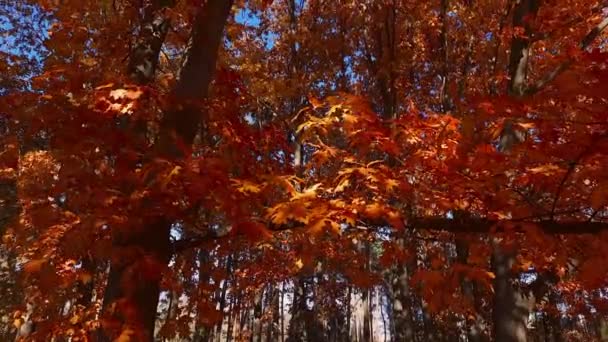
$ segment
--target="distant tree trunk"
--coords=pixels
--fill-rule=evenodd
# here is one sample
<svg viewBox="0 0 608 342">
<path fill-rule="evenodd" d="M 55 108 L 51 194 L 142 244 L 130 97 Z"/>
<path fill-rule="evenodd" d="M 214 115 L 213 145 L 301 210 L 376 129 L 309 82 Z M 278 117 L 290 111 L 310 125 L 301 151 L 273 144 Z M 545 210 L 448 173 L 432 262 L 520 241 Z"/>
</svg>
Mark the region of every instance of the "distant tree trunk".
<svg viewBox="0 0 608 342">
<path fill-rule="evenodd" d="M 391 302 L 392 316 L 394 328 L 394 337 L 395 341 L 400 341 L 409 342 L 415 340 L 413 320 L 411 313 L 412 304 L 410 287 L 408 273 L 413 270 L 408 268 L 406 264 L 398 264 L 388 274 L 387 282 L 389 286 L 389 294 Z M 406 244 L 404 236 L 397 239 L 397 243 L 400 247 L 405 248 Z"/>
<path fill-rule="evenodd" d="M 297 279 L 294 284 L 291 313 L 291 317 L 288 328 L 286 342 L 300 342 L 304 341 L 304 326 L 302 318 L 303 305 L 302 303 L 306 301 L 303 299 L 304 295 L 304 287 L 302 279 Z"/>
<path fill-rule="evenodd" d="M 267 323 L 266 332 L 266 341 L 270 341 L 277 340 L 277 337 L 275 337 L 278 320 L 279 307 L 279 296 L 278 287 L 274 284 L 268 284 L 268 302 L 267 306 L 272 314 L 270 319 Z"/>
<path fill-rule="evenodd" d="M 152 217 L 126 232 L 115 232 L 113 240 L 115 248 L 140 252 L 129 258 L 114 258 L 111 268 L 103 304 L 103 307 L 107 312 L 111 305 L 117 305 L 118 311 L 108 312 L 113 320 L 120 322 L 142 333 L 138 340 L 145 341 L 153 341 L 157 306 L 160 289 L 161 273 L 150 278 L 144 270 L 153 267 L 159 269 L 158 265 L 166 265 L 170 257 L 170 228 L 171 222 L 162 217 Z M 191 44 L 174 91 L 175 96 L 179 99 L 188 100 L 206 98 L 215 67 L 218 50 L 226 21 L 232 5 L 233 0 L 209 0 L 200 8 L 195 20 L 191 36 Z M 173 157 L 182 157 L 174 145 L 173 132 L 187 145 L 191 145 L 199 126 L 200 114 L 197 109 L 187 107 L 183 109 L 166 112 L 161 125 L 161 133 L 158 140 L 157 149 L 161 155 Z M 104 329 L 99 341 L 111 341 L 110 331 Z M 145 60 L 151 65 L 155 65 L 156 60 Z M 127 317 L 124 310 L 128 307 L 131 314 Z M 144 69 L 149 64 L 141 64 Z"/>
<path fill-rule="evenodd" d="M 475 311 L 475 316 L 473 321 L 467 322 L 466 329 L 467 338 L 469 342 L 483 342 L 488 340 L 488 337 L 484 334 L 485 329 L 482 312 L 481 314 L 482 307 L 481 302 L 478 294 L 476 292 L 475 284 L 469 280 L 463 279 L 461 283 L 464 296 L 473 304 Z M 462 264 L 467 264 L 468 256 L 469 254 L 468 241 L 462 238 L 456 237 L 456 245 L 457 261 Z"/>
<path fill-rule="evenodd" d="M 294 286 L 294 295 L 292 311 L 292 316 L 289 327 L 287 341 L 290 342 L 299 342 L 304 341 L 313 342 L 318 341 L 323 339 L 323 330 L 322 326 L 316 318 L 313 310 L 308 309 L 307 300 L 308 296 L 307 285 L 307 281 L 301 278 Z"/>
<path fill-rule="evenodd" d="M 260 288 L 262 289 L 258 289 L 254 295 L 253 312 L 252 326 L 251 333 L 251 342 L 261 342 L 262 326 L 263 326 L 262 321 L 263 306 L 264 288 Z"/>
<path fill-rule="evenodd" d="M 362 342 L 373 342 L 373 335 L 372 318 L 373 320 L 372 311 L 372 297 L 373 293 L 370 289 L 366 289 L 362 291 L 363 320 L 362 325 L 363 327 Z"/>
<path fill-rule="evenodd" d="M 280 309 L 279 313 L 280 325 L 280 334 L 281 342 L 285 342 L 285 315 L 284 308 L 285 302 L 284 298 L 285 294 L 285 282 L 281 282 L 280 295 Z"/>
<path fill-rule="evenodd" d="M 553 291 L 550 295 L 550 305 L 553 307 L 555 314 L 549 316 L 551 327 L 552 342 L 561 342 L 565 341 L 564 335 L 562 333 L 563 329 L 561 323 L 561 316 L 559 313 L 558 302 L 559 296 Z"/>
<path fill-rule="evenodd" d="M 351 332 L 352 309 L 351 303 L 352 295 L 352 286 L 348 285 L 347 291 L 346 300 L 345 299 L 346 311 L 346 321 L 345 336 L 348 337 Z"/>
<path fill-rule="evenodd" d="M 314 342 L 323 340 L 325 335 L 325 331 L 323 322 L 319 318 L 318 313 L 320 305 L 316 298 L 316 294 L 315 275 L 310 282 L 310 298 L 313 304 L 312 309 L 305 311 L 307 338 L 308 342 Z M 308 308 L 306 301 L 305 302 L 306 308 Z"/>
<path fill-rule="evenodd" d="M 199 272 L 198 285 L 198 294 L 199 298 L 203 298 L 205 300 L 211 300 L 211 295 L 208 289 L 210 277 L 210 256 L 208 250 L 200 248 L 198 252 L 198 260 L 199 264 L 198 268 Z M 196 342 L 207 342 L 211 339 L 212 328 L 211 328 L 202 322 L 201 317 L 196 318 L 194 332 Z M 199 309 L 197 312 L 198 317 L 199 311 L 203 311 Z"/>
<path fill-rule="evenodd" d="M 345 289 L 340 287 L 338 281 L 338 277 L 334 274 L 330 274 L 330 283 L 329 287 L 337 290 L 333 291 L 330 291 L 330 309 L 331 307 L 330 315 L 327 320 L 327 330 L 326 334 L 329 342 L 340 342 L 345 341 L 348 334 L 347 325 L 347 299 Z M 339 304 L 341 301 L 342 305 Z"/>
<path fill-rule="evenodd" d="M 221 287 L 218 284 L 217 296 L 219 304 L 219 311 L 223 316 L 226 306 L 228 289 L 231 283 L 231 279 L 232 270 L 234 266 L 233 263 L 236 258 L 231 253 L 225 260 L 225 267 L 226 271 L 223 283 Z M 223 327 L 224 317 L 222 317 L 219 322 L 217 322 L 215 334 L 220 338 L 221 338 Z M 231 315 L 229 315 L 227 320 L 231 320 Z"/>
<path fill-rule="evenodd" d="M 440 42 L 440 54 L 442 69 L 440 92 L 439 91 L 440 97 L 441 111 L 445 113 L 452 109 L 451 98 L 448 93 L 449 73 L 449 65 L 448 34 L 448 0 L 441 0 L 440 7 L 440 19 L 441 23 Z"/>
<path fill-rule="evenodd" d="M 390 328 L 389 324 L 386 322 L 390 321 L 383 298 L 387 297 L 385 296 L 381 296 L 380 299 L 380 313 L 383 326 L 383 331 L 382 331 L 384 338 L 384 342 L 387 342 L 390 331 L 389 333 Z M 388 298 L 386 298 L 386 302 L 388 303 L 389 302 Z"/>
</svg>

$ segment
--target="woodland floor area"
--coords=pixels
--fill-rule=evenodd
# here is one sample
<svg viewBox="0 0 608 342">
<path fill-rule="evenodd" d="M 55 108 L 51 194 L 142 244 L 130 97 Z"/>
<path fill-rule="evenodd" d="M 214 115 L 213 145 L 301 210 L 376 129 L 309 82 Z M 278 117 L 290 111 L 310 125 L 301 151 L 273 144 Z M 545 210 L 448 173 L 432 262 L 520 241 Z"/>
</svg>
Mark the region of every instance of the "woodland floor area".
<svg viewBox="0 0 608 342">
<path fill-rule="evenodd" d="M 608 34 L 608 0 L 13 0 L 0 3 L 0 341 L 99 342 L 199 341 L 364 342 L 531 342 L 608 341 Z"/>
</svg>

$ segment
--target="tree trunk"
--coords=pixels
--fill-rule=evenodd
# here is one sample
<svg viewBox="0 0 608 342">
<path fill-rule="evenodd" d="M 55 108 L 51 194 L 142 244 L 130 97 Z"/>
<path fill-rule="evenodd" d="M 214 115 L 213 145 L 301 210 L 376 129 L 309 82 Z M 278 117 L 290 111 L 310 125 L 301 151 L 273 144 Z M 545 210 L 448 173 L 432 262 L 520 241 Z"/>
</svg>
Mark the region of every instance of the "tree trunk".
<svg viewBox="0 0 608 342">
<path fill-rule="evenodd" d="M 514 275 L 511 269 L 515 260 L 515 250 L 512 246 L 508 248 L 500 245 L 494 240 L 494 250 L 492 260 L 492 265 L 495 276 L 494 281 L 494 289 L 495 293 L 494 298 L 493 316 L 494 328 L 494 338 L 496 342 L 527 342 L 527 327 L 530 301 L 523 295 L 521 291 L 514 286 L 513 281 Z"/>
<path fill-rule="evenodd" d="M 412 305 L 408 272 L 412 272 L 414 262 L 409 265 L 401 264 L 395 266 L 388 274 L 387 280 L 392 312 L 392 317 L 394 329 L 394 340 L 408 342 L 415 340 L 413 321 L 411 311 Z M 400 247 L 405 248 L 407 243 L 402 235 L 396 242 Z M 413 266 L 409 270 L 408 266 Z"/>
<path fill-rule="evenodd" d="M 474 307 L 475 311 L 474 321 L 470 322 L 467 322 L 466 329 L 467 338 L 469 342 L 483 342 L 488 340 L 488 337 L 485 333 L 485 325 L 483 316 L 481 311 L 482 309 L 482 304 L 476 290 L 475 283 L 467 279 L 462 279 L 461 284 L 465 298 L 467 298 Z M 457 261 L 462 264 L 467 264 L 469 249 L 468 241 L 463 238 L 456 237 L 456 245 Z"/>
<path fill-rule="evenodd" d="M 495 274 L 494 285 L 495 291 L 493 313 L 494 337 L 497 342 L 527 342 L 527 324 L 529 312 L 529 302 L 525 297 L 521 290 L 514 286 L 514 275 L 511 270 L 516 256 L 516 249 L 507 250 L 495 240 L 493 246 L 492 268 Z M 524 36 L 515 36 L 512 41 L 509 62 L 509 75 L 508 94 L 519 97 L 526 95 L 527 85 L 527 72 L 532 28 L 530 24 L 536 15 L 540 5 L 540 0 L 518 0 L 513 10 L 513 27 L 524 28 Z M 499 150 L 507 153 L 518 142 L 519 138 L 511 128 L 511 122 L 506 122 L 500 139 Z"/>
<path fill-rule="evenodd" d="M 286 342 L 303 342 L 305 333 L 304 310 L 306 310 L 305 290 L 304 280 L 299 276 L 294 285 L 292 304 L 291 317 L 288 328 Z"/>
<path fill-rule="evenodd" d="M 366 289 L 362 291 L 363 319 L 363 331 L 362 342 L 373 342 L 373 330 L 372 319 L 373 321 L 372 310 L 373 293 L 370 289 Z"/>
<path fill-rule="evenodd" d="M 113 261 L 105 294 L 103 308 L 107 310 L 111 304 L 118 304 L 118 311 L 110 312 L 112 318 L 126 324 L 119 328 L 124 331 L 129 328 L 139 332 L 138 341 L 153 341 L 157 306 L 160 289 L 161 273 L 149 279 L 144 269 L 152 265 L 166 265 L 170 257 L 170 222 L 162 217 L 150 217 L 146 225 L 131 229 L 128 236 L 114 238 L 116 247 L 121 247 L 125 250 L 137 251 L 131 257 Z M 206 97 L 213 73 L 224 27 L 232 5 L 233 0 L 210 0 L 198 11 L 192 30 L 190 47 L 178 81 L 173 92 L 176 98 L 183 101 L 194 100 Z M 177 136 L 185 146 L 191 145 L 199 125 L 201 114 L 196 108 L 187 106 L 183 109 L 170 111 L 164 114 L 157 150 L 160 155 L 176 158 L 184 157 L 176 147 L 173 137 Z M 100 338 L 101 342 L 111 340 L 107 329 Z M 156 61 L 146 60 L 142 66 L 155 65 Z"/>
</svg>

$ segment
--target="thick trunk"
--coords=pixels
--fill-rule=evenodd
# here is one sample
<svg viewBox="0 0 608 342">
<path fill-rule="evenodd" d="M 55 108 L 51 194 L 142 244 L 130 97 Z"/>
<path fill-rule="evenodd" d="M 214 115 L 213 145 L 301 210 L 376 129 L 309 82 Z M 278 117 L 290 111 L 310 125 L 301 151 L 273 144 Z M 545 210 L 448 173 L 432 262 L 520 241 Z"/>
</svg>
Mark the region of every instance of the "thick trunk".
<svg viewBox="0 0 608 342">
<path fill-rule="evenodd" d="M 493 270 L 495 274 L 494 285 L 495 294 L 493 311 L 494 337 L 497 342 L 527 342 L 527 326 L 530 302 L 519 288 L 514 285 L 516 276 L 511 269 L 515 260 L 517 250 L 510 246 L 509 251 L 494 240 L 492 263 Z M 527 89 L 527 72 L 531 42 L 530 38 L 532 34 L 532 23 L 538 11 L 540 4 L 540 0 L 518 0 L 513 10 L 513 27 L 523 29 L 522 35 L 515 35 L 512 41 L 509 62 L 509 75 L 508 94 L 519 97 L 525 96 Z M 513 131 L 510 122 L 506 122 L 500 139 L 499 150 L 508 153 L 515 144 L 521 140 Z"/>
<path fill-rule="evenodd" d="M 103 303 L 103 308 L 111 314 L 106 321 L 104 337 L 100 337 L 100 341 L 111 341 L 109 333 L 113 326 L 119 329 L 118 334 L 131 328 L 138 333 L 137 341 L 153 341 L 155 322 L 160 290 L 160 270 L 158 266 L 167 264 L 170 256 L 169 226 L 167 222 L 159 221 L 127 236 L 114 237 L 114 247 L 117 257 L 113 258 Z M 157 274 L 150 274 L 150 266 L 157 269 L 152 272 Z"/>
<path fill-rule="evenodd" d="M 494 298 L 493 316 L 494 326 L 494 340 L 497 342 L 527 342 L 527 326 L 531 299 L 526 297 L 515 285 L 514 276 L 512 269 L 515 259 L 515 248 L 502 246 L 498 243 L 494 241 L 494 250 L 492 260 L 492 267 L 495 275 L 494 284 L 494 289 L 495 293 Z"/>
<path fill-rule="evenodd" d="M 170 223 L 161 217 L 153 217 L 147 225 L 132 230 L 127 238 L 114 239 L 117 248 L 135 252 L 130 257 L 115 261 L 111 268 L 104 300 L 104 309 L 109 309 L 111 304 L 118 304 L 118 311 L 111 312 L 109 316 L 124 324 L 119 329 L 126 333 L 129 328 L 139 333 L 138 340 L 153 341 L 157 306 L 160 289 L 161 274 L 156 275 L 150 278 L 142 264 L 153 265 L 166 265 L 170 257 Z M 181 101 L 196 100 L 206 97 L 216 63 L 217 54 L 223 31 L 233 0 L 209 0 L 199 11 L 193 26 L 190 47 L 177 84 L 174 90 L 175 97 Z M 184 157 L 175 146 L 175 136 L 187 146 L 193 142 L 201 116 L 199 111 L 192 107 L 187 106 L 183 109 L 170 111 L 165 114 L 156 151 L 162 156 L 175 158 Z M 130 67 L 137 64 L 142 67 L 128 73 L 137 78 L 142 75 L 153 75 L 146 67 L 156 65 L 157 61 L 147 60 L 143 62 L 130 63 Z M 141 32 L 152 40 L 146 45 L 160 48 L 156 34 L 149 34 L 145 27 Z M 106 331 L 99 340 L 103 341 L 111 340 Z M 151 58 L 158 58 L 157 53 L 145 55 Z M 133 58 L 144 55 L 135 53 Z M 166 25 L 158 25 L 159 29 Z"/>
</svg>

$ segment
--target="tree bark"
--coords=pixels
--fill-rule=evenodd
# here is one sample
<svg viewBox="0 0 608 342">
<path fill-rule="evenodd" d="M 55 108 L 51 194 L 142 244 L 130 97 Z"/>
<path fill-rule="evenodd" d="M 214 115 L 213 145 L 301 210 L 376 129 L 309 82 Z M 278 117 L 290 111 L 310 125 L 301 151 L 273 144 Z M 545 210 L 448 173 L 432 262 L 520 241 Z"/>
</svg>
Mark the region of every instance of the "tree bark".
<svg viewBox="0 0 608 342">
<path fill-rule="evenodd" d="M 514 37 L 511 43 L 511 51 L 509 61 L 509 73 L 510 77 L 509 81 L 508 90 L 511 95 L 522 96 L 526 93 L 526 82 L 529 52 L 531 43 L 530 38 L 532 33 L 531 22 L 537 14 L 540 4 L 540 0 L 517 0 L 514 10 L 513 17 L 513 27 L 523 29 L 522 34 Z"/>
<path fill-rule="evenodd" d="M 470 322 L 467 322 L 466 329 L 467 337 L 469 342 L 484 342 L 488 340 L 488 336 L 484 333 L 486 329 L 484 319 L 481 311 L 482 307 L 481 299 L 477 293 L 475 283 L 467 279 L 462 279 L 461 284 L 465 298 L 473 305 L 475 310 L 474 321 Z M 469 242 L 463 238 L 457 237 L 455 243 L 456 245 L 457 261 L 462 264 L 467 264 L 469 253 Z"/>
<path fill-rule="evenodd" d="M 512 267 L 515 261 L 516 249 L 512 246 L 506 247 L 495 240 L 493 243 L 492 267 L 495 275 L 494 282 L 494 306 L 493 311 L 494 333 L 494 340 L 497 342 L 528 342 L 527 327 L 531 298 L 527 298 L 514 284 L 514 275 L 512 271 Z"/>
<path fill-rule="evenodd" d="M 408 271 L 412 271 L 405 265 L 397 265 L 390 274 L 389 282 L 392 312 L 392 316 L 394 327 L 394 339 L 397 341 L 410 342 L 415 340 L 412 316 L 411 315 L 411 297 L 408 273 Z M 398 245 L 405 247 L 405 239 L 401 238 Z"/>
<path fill-rule="evenodd" d="M 119 304 L 118 310 L 110 313 L 111 317 L 123 323 L 122 329 L 130 328 L 140 333 L 136 338 L 141 341 L 153 341 L 157 306 L 160 289 L 161 274 L 146 280 L 145 271 L 146 265 L 166 265 L 170 257 L 170 222 L 162 217 L 151 217 L 145 225 L 132 230 L 127 237 L 119 237 L 114 240 L 115 246 L 134 251 L 131 257 L 120 260 L 113 260 L 106 290 L 103 308 L 108 309 L 112 303 Z M 184 102 L 206 98 L 213 74 L 223 31 L 233 0 L 209 0 L 198 11 L 192 30 L 189 50 L 173 93 L 176 99 Z M 165 113 L 161 126 L 161 131 L 156 148 L 157 153 L 164 157 L 179 158 L 184 157 L 175 144 L 175 137 L 187 146 L 192 144 L 199 125 L 201 114 L 195 107 L 187 105 Z M 146 67 L 155 65 L 156 61 L 148 60 L 140 64 L 145 72 Z M 100 341 L 109 341 L 110 337 L 107 330 L 102 333 Z M 157 42 L 156 35 L 152 34 L 153 41 Z M 150 76 L 151 72 L 141 73 Z M 135 52 L 133 56 L 141 56 Z"/>
</svg>

